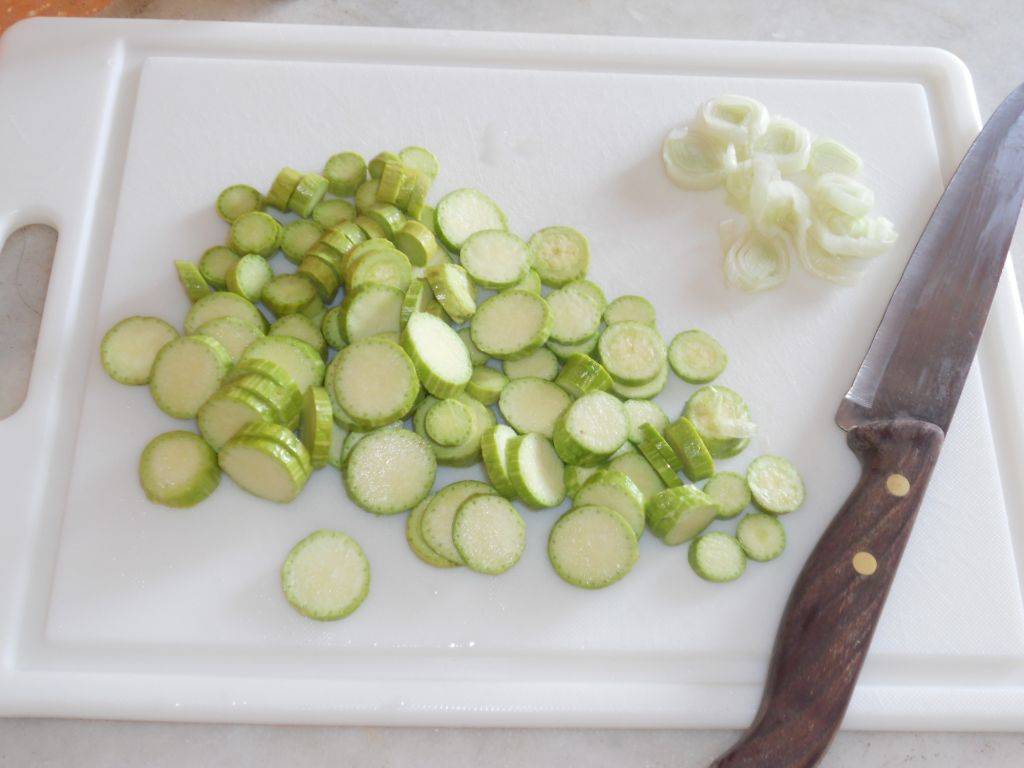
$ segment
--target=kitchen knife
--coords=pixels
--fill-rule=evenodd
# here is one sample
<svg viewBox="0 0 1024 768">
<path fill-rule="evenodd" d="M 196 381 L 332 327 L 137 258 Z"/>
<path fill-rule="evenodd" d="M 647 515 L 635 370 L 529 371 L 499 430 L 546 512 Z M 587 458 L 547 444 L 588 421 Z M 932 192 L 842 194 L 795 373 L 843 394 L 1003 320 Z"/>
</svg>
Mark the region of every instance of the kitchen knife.
<svg viewBox="0 0 1024 768">
<path fill-rule="evenodd" d="M 998 107 L 965 156 L 918 241 L 850 389 L 835 417 L 863 468 L 860 480 L 817 544 L 795 584 L 781 620 L 760 708 L 747 732 L 711 768 L 807 768 L 818 763 L 840 725 L 978 345 L 1024 198 L 1024 88 L 1022 84 Z"/>
</svg>

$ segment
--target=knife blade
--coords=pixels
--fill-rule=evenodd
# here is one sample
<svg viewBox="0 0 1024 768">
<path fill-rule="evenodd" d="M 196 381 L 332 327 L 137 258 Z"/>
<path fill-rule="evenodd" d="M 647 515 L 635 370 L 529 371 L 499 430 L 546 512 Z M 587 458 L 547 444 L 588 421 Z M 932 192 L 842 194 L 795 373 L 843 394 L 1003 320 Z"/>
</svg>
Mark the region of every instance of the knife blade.
<svg viewBox="0 0 1024 768">
<path fill-rule="evenodd" d="M 960 396 L 984 326 L 1024 198 L 1024 84 L 1003 101 L 969 149 L 931 217 L 910 258 L 853 383 L 838 410 L 835 421 L 844 429 L 881 417 L 907 416 L 932 423 L 946 432 Z"/>
<path fill-rule="evenodd" d="M 844 715 L 978 345 L 1024 199 L 1024 83 L 999 106 L 968 151 L 939 202 L 911 256 L 850 389 L 835 415 L 863 469 L 858 483 L 817 544 L 794 585 L 779 626 L 762 700 L 754 721 L 737 743 L 713 763 L 713 768 L 811 768 L 823 757 Z"/>
</svg>

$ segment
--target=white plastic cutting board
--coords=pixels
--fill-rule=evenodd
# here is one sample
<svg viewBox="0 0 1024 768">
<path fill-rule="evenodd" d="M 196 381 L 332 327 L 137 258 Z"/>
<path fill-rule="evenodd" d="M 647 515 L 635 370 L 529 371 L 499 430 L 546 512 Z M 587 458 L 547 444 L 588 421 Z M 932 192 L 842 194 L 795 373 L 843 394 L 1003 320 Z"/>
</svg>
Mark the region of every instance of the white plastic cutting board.
<svg viewBox="0 0 1024 768">
<path fill-rule="evenodd" d="M 28 398 L 19 412 L 0 424 L 0 642 L 0 713 L 134 718 L 403 724 L 739 726 L 754 712 L 781 608 L 802 562 L 857 478 L 857 466 L 832 418 L 913 245 L 979 121 L 969 79 L 959 61 L 933 50 L 182 23 L 38 21 L 16 26 L 0 43 L 0 235 L 33 220 L 52 223 L 61 233 Z M 747 453 L 723 466 L 742 470 L 751 456 L 768 451 L 789 455 L 806 474 L 808 503 L 785 521 L 790 542 L 785 556 L 728 586 L 706 585 L 690 572 L 684 553 L 645 536 L 634 573 L 612 589 L 591 593 L 561 583 L 546 563 L 545 539 L 557 512 L 527 513 L 528 548 L 520 564 L 499 579 L 427 568 L 407 551 L 403 518 L 375 518 L 350 504 L 333 469 L 316 473 L 298 502 L 285 508 L 249 497 L 226 480 L 212 498 L 190 511 L 172 511 L 146 503 L 136 480 L 137 453 L 154 434 L 181 425 L 155 409 L 145 388 L 121 388 L 103 374 L 95 350 L 104 330 L 123 315 L 148 313 L 179 323 L 187 307 L 170 262 L 196 256 L 225 237 L 211 201 L 230 182 L 266 186 L 281 165 L 318 169 L 328 155 L 349 147 L 365 154 L 414 143 L 433 148 L 444 166 L 434 189 L 479 186 L 499 200 L 520 235 L 552 223 L 577 226 L 593 243 L 592 275 L 610 294 L 643 293 L 655 303 L 663 332 L 700 325 L 726 343 L 732 361 L 723 381 L 745 395 L 762 430 Z M 1022 421 L 1012 393 L 1020 391 L 1021 323 L 1012 275 L 1007 277 L 848 715 L 848 728 L 1008 728 L 1024 726 L 1024 616 L 1020 592 Z M 716 224 L 728 214 L 720 194 L 684 193 L 664 180 L 659 159 L 660 138 L 707 97 L 741 92 L 863 153 L 866 179 L 903 237 L 854 290 L 838 289 L 796 271 L 784 289 L 754 298 L 725 290 L 720 276 Z M 344 529 L 361 541 L 374 570 L 370 597 L 352 618 L 325 626 L 295 615 L 280 595 L 276 570 L 292 543 L 320 526 Z M 691 389 L 674 380 L 658 400 L 674 416 Z"/>
</svg>

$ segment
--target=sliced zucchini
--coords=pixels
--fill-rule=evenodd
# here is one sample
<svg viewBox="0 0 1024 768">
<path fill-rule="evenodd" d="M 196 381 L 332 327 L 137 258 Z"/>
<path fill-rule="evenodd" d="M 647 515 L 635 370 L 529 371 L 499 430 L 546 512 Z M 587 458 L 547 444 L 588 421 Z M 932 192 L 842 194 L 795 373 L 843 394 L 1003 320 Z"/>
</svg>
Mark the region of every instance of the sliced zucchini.
<svg viewBox="0 0 1024 768">
<path fill-rule="evenodd" d="M 475 233 L 486 230 L 508 230 L 506 216 L 493 200 L 477 190 L 465 188 L 456 190 L 443 197 L 438 203 L 435 209 L 435 230 L 444 245 L 451 251 L 458 252 L 466 241 Z"/>
<path fill-rule="evenodd" d="M 718 516 L 721 520 L 733 518 L 749 506 L 753 500 L 750 489 L 744 476 L 734 472 L 718 472 L 705 483 L 702 490 L 718 504 L 719 509 Z"/>
<path fill-rule="evenodd" d="M 497 493 L 507 498 L 515 498 L 515 492 L 510 479 L 507 456 L 509 442 L 517 436 L 515 431 L 507 425 L 495 425 L 486 431 L 481 438 L 482 457 L 487 476 Z"/>
<path fill-rule="evenodd" d="M 458 400 L 451 398 L 443 400 L 438 400 L 431 404 L 427 410 L 424 422 L 424 428 L 429 438 L 439 445 L 449 447 L 462 444 L 469 438 L 473 427 L 473 417 L 469 407 Z"/>
<path fill-rule="evenodd" d="M 194 303 L 205 296 L 210 294 L 212 290 L 210 285 L 206 281 L 197 265 L 189 261 L 177 260 L 175 265 L 180 283 L 190 302 Z"/>
<path fill-rule="evenodd" d="M 619 513 L 630 526 L 638 539 L 642 536 L 645 526 L 645 505 L 643 495 L 634 482 L 623 471 L 607 470 L 599 470 L 586 481 L 573 497 L 573 505 L 577 507 L 591 505 L 607 507 Z"/>
<path fill-rule="evenodd" d="M 296 455 L 280 444 L 271 440 L 247 436 L 244 429 L 231 439 L 218 454 L 218 463 L 225 474 L 244 490 L 256 496 L 279 503 L 288 503 L 298 496 L 309 477 L 309 472 Z"/>
<path fill-rule="evenodd" d="M 464 392 L 454 397 L 468 407 L 473 416 L 473 426 L 470 435 L 464 442 L 454 446 L 442 446 L 430 440 L 425 428 L 426 413 L 437 399 L 431 397 L 425 398 L 416 409 L 413 418 L 414 430 L 429 441 L 439 463 L 450 466 L 466 467 L 480 460 L 482 435 L 496 423 L 493 413 L 487 408 Z"/>
<path fill-rule="evenodd" d="M 166 506 L 178 508 L 194 506 L 207 497 L 217 488 L 220 480 L 220 472 L 215 451 L 201 438 L 192 432 L 177 430 L 158 435 L 147 444 L 140 457 L 139 474 L 141 485 L 146 496 L 152 502 Z"/>
<path fill-rule="evenodd" d="M 586 279 L 578 279 L 566 284 L 562 289 L 563 290 L 580 293 L 588 298 L 598 309 L 599 313 L 603 313 L 608 302 L 602 289 L 597 285 L 591 281 Z"/>
<path fill-rule="evenodd" d="M 347 151 L 333 155 L 327 160 L 322 174 L 328 181 L 329 192 L 339 197 L 348 197 L 355 193 L 356 189 L 365 181 L 367 174 L 366 162 L 362 156 L 355 152 Z"/>
<path fill-rule="evenodd" d="M 350 268 L 347 273 L 347 282 L 349 290 L 354 290 L 365 284 L 383 284 L 395 288 L 404 294 L 412 281 L 412 269 L 408 259 L 402 252 L 392 247 L 377 248 L 366 253 L 362 257 L 349 262 Z"/>
<path fill-rule="evenodd" d="M 554 435 L 556 422 L 561 414 L 572 404 L 572 399 L 556 384 L 541 379 L 524 378 L 510 381 L 501 392 L 498 401 L 498 407 L 508 424 L 521 434 L 538 433 L 550 439 Z"/>
<path fill-rule="evenodd" d="M 530 264 L 545 285 L 558 288 L 574 280 L 585 278 L 589 265 L 589 245 L 585 236 L 570 227 L 556 226 L 543 229 L 535 233 L 528 242 Z"/>
<path fill-rule="evenodd" d="M 349 342 L 354 342 L 383 333 L 401 331 L 401 314 L 405 295 L 393 286 L 369 283 L 360 286 L 346 296 L 342 306 L 342 326 L 345 336 Z"/>
<path fill-rule="evenodd" d="M 239 256 L 254 254 L 268 258 L 276 252 L 279 246 L 282 235 L 282 227 L 273 217 L 261 211 L 253 211 L 239 216 L 231 225 L 229 240 L 229 247 Z"/>
<path fill-rule="evenodd" d="M 240 215 L 260 210 L 263 206 L 263 197 L 259 191 L 248 185 L 237 184 L 228 187 L 221 192 L 216 201 L 216 211 L 221 218 L 230 224 L 234 222 Z"/>
<path fill-rule="evenodd" d="M 623 578 L 631 570 L 639 555 L 636 535 L 628 523 L 616 512 L 606 507 L 587 505 L 572 509 L 561 516 L 552 529 L 548 543 L 548 556 L 557 574 L 568 583 L 585 589 L 600 589 L 611 585 Z"/>
<path fill-rule="evenodd" d="M 412 265 L 419 267 L 425 266 L 439 246 L 431 229 L 416 220 L 409 220 L 404 222 L 401 228 L 393 237 L 396 247 L 406 255 Z"/>
<path fill-rule="evenodd" d="M 319 299 L 316 286 L 305 276 L 298 273 L 277 275 L 263 289 L 261 299 L 265 306 L 277 317 L 301 312 L 305 314 L 310 314 L 306 310 Z"/>
<path fill-rule="evenodd" d="M 310 254 L 303 258 L 299 266 L 297 273 L 310 281 L 317 290 L 318 295 L 321 301 L 329 304 L 334 301 L 340 285 L 338 273 L 333 265 L 335 263 L 332 257 L 328 257 L 318 254 Z"/>
<path fill-rule="evenodd" d="M 644 496 L 645 502 L 667 487 L 664 482 L 643 455 L 636 451 L 628 451 L 612 458 L 607 464 L 607 469 L 620 471 L 630 477 Z"/>
<path fill-rule="evenodd" d="M 611 389 L 613 383 L 611 378 L 602 365 L 585 354 L 575 353 L 567 359 L 564 366 L 554 382 L 563 388 L 571 397 L 577 398 L 594 391 L 607 391 Z"/>
<path fill-rule="evenodd" d="M 493 405 L 498 401 L 501 393 L 509 383 L 509 378 L 499 371 L 486 365 L 480 365 L 474 367 L 470 381 L 467 383 L 465 393 L 485 405 Z"/>
<path fill-rule="evenodd" d="M 426 498 L 410 511 L 406 521 L 406 538 L 412 552 L 423 562 L 434 567 L 443 569 L 457 567 L 459 565 L 443 557 L 432 550 L 424 539 L 421 528 L 423 515 L 433 496 Z"/>
<path fill-rule="evenodd" d="M 187 336 L 178 338 L 163 346 L 154 359 L 149 385 L 154 400 L 160 409 L 172 417 L 189 419 L 194 418 L 202 405 L 220 386 L 231 364 L 231 357 L 220 343 L 211 338 L 203 336 Z"/>
<path fill-rule="evenodd" d="M 248 254 L 241 257 L 229 270 L 226 276 L 226 282 L 228 290 L 255 304 L 260 301 L 264 287 L 268 284 L 273 277 L 273 272 L 265 258 L 254 254 Z"/>
<path fill-rule="evenodd" d="M 628 420 L 622 403 L 615 397 L 605 392 L 595 391 L 584 395 L 572 402 L 557 421 L 554 430 L 554 445 L 561 459 L 567 463 L 583 466 L 596 466 L 611 456 L 627 441 L 629 429 Z"/>
<path fill-rule="evenodd" d="M 536 270 L 530 268 L 525 275 L 513 288 L 529 292 L 540 295 L 542 291 L 542 285 L 540 277 Z"/>
<path fill-rule="evenodd" d="M 368 170 L 371 179 L 379 179 L 382 175 L 385 164 L 390 162 L 401 166 L 401 161 L 399 157 L 396 153 L 388 151 L 382 151 L 372 158 L 368 164 Z"/>
<path fill-rule="evenodd" d="M 308 251 L 318 242 L 323 234 L 324 227 L 315 221 L 304 219 L 297 219 L 284 226 L 282 233 L 280 247 L 286 258 L 294 264 L 299 264 Z"/>
<path fill-rule="evenodd" d="M 640 399 L 625 400 L 624 405 L 629 423 L 629 441 L 637 445 L 642 441 L 641 424 L 651 424 L 659 433 L 663 433 L 669 422 L 668 418 L 663 409 L 656 403 L 650 400 Z"/>
<path fill-rule="evenodd" d="M 725 370 L 727 363 L 727 355 L 720 343 L 702 330 L 693 329 L 677 334 L 671 341 L 668 351 L 668 361 L 675 373 L 686 382 L 693 384 L 704 384 L 714 380 Z"/>
<path fill-rule="evenodd" d="M 277 414 L 267 402 L 241 388 L 229 383 L 221 388 L 202 404 L 197 413 L 197 425 L 203 437 L 213 450 L 218 451 L 243 428 L 256 421 L 273 422 Z"/>
<path fill-rule="evenodd" d="M 249 323 L 262 331 L 266 329 L 267 323 L 258 309 L 250 302 L 235 293 L 220 291 L 211 294 L 194 303 L 185 317 L 184 326 L 186 334 L 195 334 L 199 327 L 205 323 L 220 317 L 232 316 Z"/>
<path fill-rule="evenodd" d="M 107 331 L 100 344 L 100 355 L 103 368 L 112 379 L 125 385 L 141 385 L 149 382 L 156 357 L 163 347 L 178 338 L 179 334 L 171 325 L 156 317 L 134 316 L 119 321 Z"/>
<path fill-rule="evenodd" d="M 535 508 L 547 508 L 559 506 L 565 498 L 564 465 L 551 443 L 547 438 L 539 434 L 527 434 L 510 440 L 507 447 L 507 456 L 510 480 L 517 496 L 526 504 Z"/>
<path fill-rule="evenodd" d="M 736 455 L 746 447 L 750 438 L 756 431 L 756 426 L 751 419 L 747 405 L 737 393 L 726 387 L 719 385 L 707 385 L 697 390 L 688 400 L 682 414 L 693 423 L 714 458 L 724 459 Z"/>
<path fill-rule="evenodd" d="M 200 272 L 207 283 L 216 290 L 224 290 L 226 286 L 226 274 L 234 263 L 239 259 L 239 255 L 226 246 L 215 246 L 206 250 L 200 258 L 199 265 Z"/>
<path fill-rule="evenodd" d="M 689 419 L 682 417 L 664 430 L 664 437 L 680 460 L 682 470 L 688 479 L 693 482 L 711 477 L 715 472 L 715 467 L 713 459 L 698 431 Z"/>
<path fill-rule="evenodd" d="M 641 441 L 637 447 L 642 455 L 656 472 L 664 484 L 669 488 L 682 485 L 681 481 L 676 473 L 682 466 L 682 462 L 671 447 L 652 425 L 646 424 L 640 427 Z"/>
<path fill-rule="evenodd" d="M 339 531 L 318 530 L 297 543 L 289 553 L 281 569 L 281 584 L 286 599 L 302 615 L 318 621 L 335 621 L 346 617 L 356 610 L 368 594 L 370 583 L 370 568 L 368 560 L 357 542 L 349 536 Z"/>
<path fill-rule="evenodd" d="M 288 211 L 288 201 L 303 176 L 300 172 L 289 167 L 284 167 L 276 176 L 269 191 L 265 197 L 265 203 L 283 212 Z"/>
<path fill-rule="evenodd" d="M 470 497 L 460 505 L 453 520 L 452 541 L 466 565 L 475 572 L 491 575 L 503 574 L 519 561 L 526 546 L 526 526 L 521 516 L 511 502 L 501 496 L 492 494 L 484 494 Z"/>
<path fill-rule="evenodd" d="M 538 378 L 553 382 L 559 374 L 559 364 L 558 359 L 552 351 L 545 347 L 540 347 L 524 357 L 503 361 L 502 366 L 505 374 L 509 379 L 530 378 Z"/>
<path fill-rule="evenodd" d="M 323 382 L 325 371 L 325 364 L 319 353 L 309 345 L 295 338 L 287 336 L 269 336 L 252 343 L 243 355 L 241 363 L 252 359 L 265 360 L 278 365 L 286 372 L 301 395 L 311 386 L 320 386 Z"/>
<path fill-rule="evenodd" d="M 805 495 L 803 481 L 792 463 L 780 456 L 765 455 L 757 458 L 748 467 L 746 479 L 755 505 L 763 511 L 775 514 L 786 514 L 794 511 L 802 505 Z"/>
<path fill-rule="evenodd" d="M 313 221 L 325 228 L 330 228 L 349 221 L 356 219 L 357 213 L 354 205 L 346 200 L 338 199 L 323 199 L 314 208 L 311 215 Z"/>
<path fill-rule="evenodd" d="M 646 504 L 646 515 L 647 525 L 656 536 L 668 545 L 675 546 L 691 539 L 701 533 L 716 517 L 718 508 L 713 500 L 694 486 L 671 487 L 653 496 Z"/>
<path fill-rule="evenodd" d="M 461 392 L 472 376 L 472 366 L 467 349 L 456 332 L 443 321 L 428 313 L 418 312 L 411 315 L 402 332 L 401 343 L 413 362 L 420 380 L 427 391 L 439 398 L 451 397 Z"/>
<path fill-rule="evenodd" d="M 250 323 L 231 316 L 225 316 L 206 322 L 197 329 L 196 334 L 213 338 L 221 343 L 231 358 L 233 365 L 239 361 L 247 348 L 254 342 L 264 337 L 263 331 Z"/>
<path fill-rule="evenodd" d="M 361 213 L 377 202 L 377 195 L 379 188 L 379 178 L 371 178 L 361 184 L 357 189 L 354 196 L 354 200 L 357 210 Z"/>
<path fill-rule="evenodd" d="M 618 298 L 608 304 L 604 311 L 604 321 L 608 326 L 623 322 L 635 322 L 654 327 L 656 323 L 656 313 L 652 304 L 645 298 L 633 295 L 626 295 Z"/>
<path fill-rule="evenodd" d="M 281 316 L 272 324 L 268 332 L 268 336 L 284 336 L 297 339 L 309 345 L 323 357 L 327 351 L 327 343 L 318 326 L 306 316 L 301 314 Z"/>
<path fill-rule="evenodd" d="M 601 325 L 602 313 L 591 297 L 581 291 L 564 288 L 552 292 L 546 297 L 552 316 L 551 339 L 559 344 L 568 345 L 579 344 L 587 340 L 597 333 Z"/>
<path fill-rule="evenodd" d="M 344 470 L 346 487 L 353 500 L 364 510 L 380 515 L 396 514 L 413 508 L 429 495 L 434 483 L 437 465 L 435 457 L 428 443 L 416 433 L 404 428 L 393 428 L 374 431 L 363 437 L 355 446 L 347 458 Z"/>
<path fill-rule="evenodd" d="M 597 346 L 600 334 L 596 334 L 578 344 L 570 345 L 566 345 L 550 340 L 547 343 L 547 347 L 555 354 L 558 359 L 564 361 L 576 354 L 585 354 L 590 355 Z"/>
<path fill-rule="evenodd" d="M 488 355 L 480 351 L 472 341 L 471 332 L 467 326 L 458 330 L 458 334 L 465 344 L 470 357 L 471 362 L 475 366 L 483 365 L 490 359 Z"/>
<path fill-rule="evenodd" d="M 412 362 L 399 345 L 377 338 L 369 338 L 353 342 L 338 353 L 329 386 L 333 389 L 338 404 L 357 426 L 365 430 L 382 426 L 405 417 L 413 406 L 419 391 L 419 382 Z"/>
<path fill-rule="evenodd" d="M 475 285 L 465 270 L 460 266 L 450 263 L 441 263 L 429 267 L 425 273 L 425 277 L 435 297 L 450 317 L 457 323 L 468 322 L 477 310 Z"/>
<path fill-rule="evenodd" d="M 589 478 L 601 470 L 600 467 L 583 467 L 576 465 L 565 464 L 564 478 L 568 497 L 575 497 L 576 494 Z"/>
<path fill-rule="evenodd" d="M 460 565 L 466 564 L 453 541 L 453 523 L 459 508 L 466 500 L 475 496 L 493 494 L 493 489 L 487 484 L 470 479 L 453 483 L 443 488 L 433 497 L 423 513 L 421 523 L 421 532 L 426 543 L 434 552 L 452 563 Z"/>
<path fill-rule="evenodd" d="M 248 439 L 262 440 L 276 445 L 287 451 L 289 455 L 296 459 L 307 477 L 311 474 L 313 468 L 310 456 L 302 442 L 290 428 L 277 423 L 262 421 L 254 421 L 244 427 L 236 436 Z"/>
<path fill-rule="evenodd" d="M 775 515 L 765 513 L 747 514 L 742 518 L 737 526 L 736 537 L 747 558 L 760 562 L 765 562 L 775 559 L 781 555 L 785 548 L 786 542 L 786 535 L 783 525 Z"/>
<path fill-rule="evenodd" d="M 689 563 L 697 575 L 708 581 L 719 583 L 732 581 L 741 577 L 746 567 L 746 555 L 737 539 L 722 532 L 717 531 L 700 536 L 691 543 L 688 554 Z"/>
<path fill-rule="evenodd" d="M 459 254 L 460 263 L 476 283 L 490 289 L 499 290 L 513 287 L 522 280 L 529 270 L 529 254 L 526 244 L 519 237 L 503 229 L 478 231 L 465 241 Z"/>
<path fill-rule="evenodd" d="M 327 179 L 315 172 L 303 174 L 288 201 L 288 208 L 302 218 L 310 218 L 315 208 L 321 201 L 327 192 L 329 184 Z"/>
<path fill-rule="evenodd" d="M 331 432 L 331 439 L 327 457 L 327 464 L 337 469 L 343 468 L 342 454 L 346 438 L 347 438 L 349 433 L 342 427 L 337 424 L 332 417 Z"/>
<path fill-rule="evenodd" d="M 440 166 L 437 157 L 427 149 L 419 146 L 409 146 L 399 151 L 398 158 L 404 166 L 420 172 L 432 180 L 439 174 Z"/>
<path fill-rule="evenodd" d="M 623 399 L 650 399 L 661 393 L 667 383 L 669 368 L 666 362 L 655 378 L 646 384 L 634 386 L 625 385 L 613 380 L 612 392 Z"/>
<path fill-rule="evenodd" d="M 328 462 L 328 455 L 331 448 L 334 423 L 332 406 L 327 391 L 323 387 L 312 386 L 307 389 L 304 398 L 300 427 L 301 438 L 309 454 L 313 469 L 323 468 Z"/>
<path fill-rule="evenodd" d="M 471 324 L 471 333 L 473 341 L 482 352 L 492 357 L 503 360 L 525 357 L 548 341 L 551 327 L 551 313 L 546 301 L 536 294 L 516 289 L 511 289 L 497 294 L 483 302 L 476 311 Z"/>
<path fill-rule="evenodd" d="M 650 382 L 656 378 L 666 362 L 666 349 L 664 341 L 656 329 L 640 323 L 632 322 L 622 322 L 610 326 L 602 333 L 598 342 L 598 352 L 601 362 L 610 375 L 617 381 L 628 386 L 636 386 Z"/>
</svg>

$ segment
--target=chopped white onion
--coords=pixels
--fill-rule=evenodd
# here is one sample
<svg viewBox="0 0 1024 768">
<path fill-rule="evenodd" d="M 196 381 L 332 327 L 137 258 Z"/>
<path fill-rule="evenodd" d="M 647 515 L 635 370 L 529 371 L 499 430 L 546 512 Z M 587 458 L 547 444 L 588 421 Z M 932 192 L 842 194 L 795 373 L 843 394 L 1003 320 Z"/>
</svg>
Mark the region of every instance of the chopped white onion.
<svg viewBox="0 0 1024 768">
<path fill-rule="evenodd" d="M 721 184 L 724 179 L 724 155 L 727 148 L 708 135 L 684 126 L 680 126 L 670 131 L 663 143 L 662 157 L 666 173 L 676 186 L 691 190 L 709 190 Z"/>
<path fill-rule="evenodd" d="M 745 146 L 764 133 L 769 124 L 769 115 L 765 106 L 756 100 L 747 97 L 732 95 L 725 95 L 709 100 L 702 105 L 699 118 L 702 130 L 718 139 L 724 144 L 732 144 L 738 146 Z"/>
<path fill-rule="evenodd" d="M 870 260 L 853 257 L 841 256 L 825 252 L 812 237 L 801 256 L 801 263 L 805 270 L 815 276 L 840 285 L 849 286 L 856 283 L 867 264 Z"/>
<path fill-rule="evenodd" d="M 769 123 L 765 132 L 753 141 L 752 152 L 753 157 L 771 158 L 775 162 L 780 172 L 787 175 L 798 173 L 806 169 L 810 157 L 811 138 L 808 130 L 791 120 L 781 117 L 773 117 Z"/>
<path fill-rule="evenodd" d="M 725 252 L 723 267 L 726 283 L 730 286 L 748 292 L 758 292 L 772 288 L 782 283 L 788 275 L 790 264 L 790 247 L 784 242 L 785 238 L 768 238 L 753 230 L 748 230 L 732 239 Z"/>
<path fill-rule="evenodd" d="M 797 260 L 812 275 L 840 284 L 851 285 L 872 259 L 890 247 L 898 237 L 889 219 L 868 216 L 876 202 L 872 190 L 852 177 L 861 170 L 862 162 L 856 154 L 834 139 L 812 139 L 809 130 L 783 117 L 770 117 L 763 104 L 745 97 L 728 95 L 704 102 L 693 125 L 676 128 L 665 139 L 662 152 L 666 173 L 676 185 L 686 189 L 707 190 L 723 184 L 728 202 L 743 215 L 720 223 L 725 279 L 729 285 L 751 293 L 776 287 L 787 278 L 791 262 Z"/>
<path fill-rule="evenodd" d="M 860 171 L 862 166 L 861 158 L 844 145 L 834 139 L 820 138 L 814 141 L 811 147 L 808 169 L 812 174 L 817 175 L 828 173 L 841 173 L 855 177 Z"/>
<path fill-rule="evenodd" d="M 869 213 L 874 206 L 875 200 L 874 193 L 862 183 L 845 174 L 835 173 L 824 173 L 816 179 L 811 189 L 811 195 L 819 209 L 828 214 L 830 208 L 852 217 L 860 217 Z"/>
<path fill-rule="evenodd" d="M 834 255 L 863 258 L 878 256 L 896 241 L 897 234 L 891 221 L 883 217 L 864 217 L 855 219 L 836 213 L 824 219 L 820 218 L 815 220 L 811 228 L 811 233 L 815 241 L 827 252 Z"/>
</svg>

